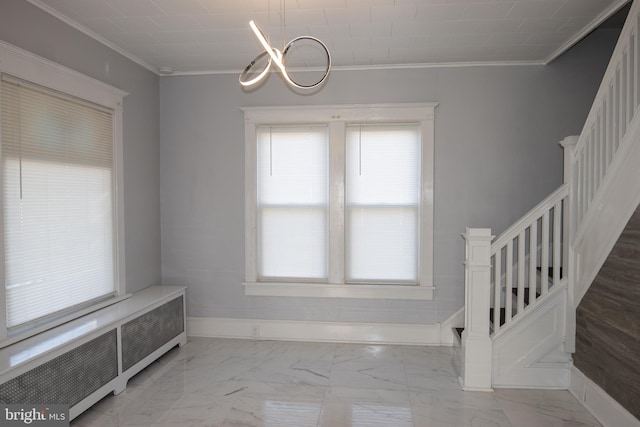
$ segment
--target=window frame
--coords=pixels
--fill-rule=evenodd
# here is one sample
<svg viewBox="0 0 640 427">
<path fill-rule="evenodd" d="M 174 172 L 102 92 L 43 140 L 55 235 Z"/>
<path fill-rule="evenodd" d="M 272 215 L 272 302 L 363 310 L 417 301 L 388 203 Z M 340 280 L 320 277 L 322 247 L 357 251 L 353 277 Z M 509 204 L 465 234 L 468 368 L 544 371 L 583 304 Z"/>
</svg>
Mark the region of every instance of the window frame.
<svg viewBox="0 0 640 427">
<path fill-rule="evenodd" d="M 414 103 L 408 104 L 342 105 L 263 107 L 249 107 L 241 108 L 244 114 L 245 142 L 245 278 L 243 283 L 245 295 L 305 297 L 432 300 L 433 296 L 433 213 L 435 114 L 436 103 Z M 345 265 L 344 230 L 345 225 L 344 172 L 345 147 L 344 140 L 347 124 L 362 123 L 403 123 L 418 122 L 421 134 L 421 183 L 419 229 L 419 280 L 417 285 L 345 283 L 344 274 Z M 327 283 L 258 281 L 257 229 L 257 126 L 308 125 L 327 124 L 329 129 L 329 273 Z"/>
<path fill-rule="evenodd" d="M 0 40 L 0 75 L 5 74 L 36 85 L 113 110 L 113 232 L 114 296 L 71 312 L 65 312 L 20 326 L 11 329 L 7 329 L 6 314 L 6 294 L 4 288 L 0 292 L 0 312 L 5 314 L 0 317 L 0 348 L 42 332 L 91 312 L 129 297 L 125 292 L 124 216 L 123 169 L 123 99 L 128 93 L 105 83 Z M 0 278 L 5 276 L 4 244 L 0 244 Z M 0 226 L 0 241 L 4 241 L 4 230 Z M 0 223 L 3 215 L 2 204 L 0 199 Z"/>
</svg>

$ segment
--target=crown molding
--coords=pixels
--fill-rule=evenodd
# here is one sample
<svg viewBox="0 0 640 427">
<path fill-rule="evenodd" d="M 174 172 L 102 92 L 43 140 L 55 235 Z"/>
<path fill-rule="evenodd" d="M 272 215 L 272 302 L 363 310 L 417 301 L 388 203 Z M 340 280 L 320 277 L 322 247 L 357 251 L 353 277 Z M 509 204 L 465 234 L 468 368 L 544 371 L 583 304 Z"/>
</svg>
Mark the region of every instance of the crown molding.
<svg viewBox="0 0 640 427">
<path fill-rule="evenodd" d="M 438 68 L 455 68 L 478 67 L 494 67 L 517 66 L 543 66 L 547 63 L 542 60 L 535 60 L 531 61 L 497 61 L 475 62 L 469 62 L 425 63 L 401 64 L 376 65 L 358 66 L 332 66 L 332 72 L 337 71 L 360 71 L 383 70 L 417 69 Z M 216 75 L 239 74 L 241 70 L 213 70 L 191 71 L 177 71 L 170 75 L 162 75 L 162 77 L 187 76 L 210 75 Z"/>
<path fill-rule="evenodd" d="M 331 71 L 355 71 L 378 70 L 414 69 L 437 68 L 466 67 L 528 66 L 535 66 L 546 65 L 555 60 L 577 43 L 625 5 L 630 0 L 618 0 L 601 13 L 579 32 L 557 49 L 545 59 L 526 61 L 494 61 L 423 63 L 353 66 L 334 66 Z M 26 0 L 30 3 L 111 49 L 157 75 L 164 77 L 183 76 L 214 75 L 237 74 L 242 70 L 216 70 L 182 71 L 176 70 L 172 75 L 162 75 L 157 68 L 80 24 L 76 21 L 45 4 L 40 0 Z"/>
<path fill-rule="evenodd" d="M 159 75 L 158 69 L 134 55 L 87 28 L 76 21 L 45 4 L 40 0 L 27 0 L 28 2 L 72 27 L 97 41 L 137 64 L 143 67 L 157 75 Z"/>
<path fill-rule="evenodd" d="M 568 40 L 562 45 L 548 56 L 544 61 L 544 65 L 547 65 L 559 57 L 579 42 L 590 33 L 596 29 L 601 24 L 623 7 L 630 0 L 618 0 L 602 12 L 596 17 L 579 32 L 574 36 Z"/>
</svg>

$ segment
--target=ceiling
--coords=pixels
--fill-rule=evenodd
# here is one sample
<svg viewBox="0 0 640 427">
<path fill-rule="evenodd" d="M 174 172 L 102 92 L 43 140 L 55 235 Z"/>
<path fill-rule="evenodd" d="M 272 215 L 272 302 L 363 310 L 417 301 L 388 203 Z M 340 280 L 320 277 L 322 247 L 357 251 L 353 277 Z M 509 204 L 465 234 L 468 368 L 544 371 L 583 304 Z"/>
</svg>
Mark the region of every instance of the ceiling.
<svg viewBox="0 0 640 427">
<path fill-rule="evenodd" d="M 499 63 L 547 63 L 557 57 L 622 7 L 627 0 L 27 0 L 117 50 L 142 65 L 160 74 L 238 73 L 262 50 L 248 25 L 249 20 L 255 20 L 270 39 L 273 47 L 280 48 L 293 37 L 311 35 L 325 41 L 330 51 L 334 68 L 352 69 L 429 66 L 436 64 Z"/>
</svg>

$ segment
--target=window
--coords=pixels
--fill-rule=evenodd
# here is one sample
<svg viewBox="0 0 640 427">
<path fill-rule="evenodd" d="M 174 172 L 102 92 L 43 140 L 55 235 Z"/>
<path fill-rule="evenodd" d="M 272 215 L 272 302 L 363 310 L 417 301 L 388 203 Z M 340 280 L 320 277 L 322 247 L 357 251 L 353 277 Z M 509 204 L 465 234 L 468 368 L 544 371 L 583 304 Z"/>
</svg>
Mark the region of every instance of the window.
<svg viewBox="0 0 640 427">
<path fill-rule="evenodd" d="M 346 253 L 345 278 L 346 282 L 380 282 L 417 284 L 418 280 L 420 184 L 420 132 L 418 124 L 366 125 L 347 125 L 346 132 L 346 163 L 345 190 L 346 217 L 345 232 Z"/>
<path fill-rule="evenodd" d="M 433 291 L 433 121 L 435 104 L 405 105 L 301 107 L 289 108 L 245 108 L 246 238 L 245 293 L 250 295 L 408 299 L 431 299 Z"/>
<path fill-rule="evenodd" d="M 5 286 L 1 299 L 5 312 L 0 325 L 0 347 L 54 326 L 114 301 L 114 297 L 121 297 L 123 288 L 122 225 L 118 213 L 121 208 L 119 161 L 121 154 L 121 106 L 122 92 L 69 70 L 7 45 L 0 45 L 0 148 L 1 152 L 0 197 L 2 220 L 2 268 Z"/>
<path fill-rule="evenodd" d="M 262 280 L 271 278 L 315 280 L 327 280 L 328 252 L 328 139 L 326 126 L 307 126 L 273 127 L 260 126 L 257 134 L 258 182 L 257 202 L 258 208 L 258 242 L 259 276 Z"/>
</svg>

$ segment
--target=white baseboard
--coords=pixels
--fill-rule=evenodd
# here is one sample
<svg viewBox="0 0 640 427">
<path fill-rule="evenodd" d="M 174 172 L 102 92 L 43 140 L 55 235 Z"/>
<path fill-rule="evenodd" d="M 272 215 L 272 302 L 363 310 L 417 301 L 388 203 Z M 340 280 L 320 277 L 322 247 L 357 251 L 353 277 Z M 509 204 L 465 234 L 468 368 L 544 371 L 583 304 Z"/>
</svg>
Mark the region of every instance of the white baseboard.
<svg viewBox="0 0 640 427">
<path fill-rule="evenodd" d="M 571 385 L 569 390 L 576 398 L 581 403 L 585 406 L 604 427 L 616 427 L 620 426 L 631 427 L 640 427 L 640 421 L 631 414 L 599 386 L 586 376 L 577 368 L 574 365 L 571 370 Z"/>
<path fill-rule="evenodd" d="M 249 339 L 334 342 L 389 344 L 412 345 L 430 345 L 437 346 L 441 345 L 441 324 L 426 325 L 422 324 L 395 324 L 301 321 L 248 319 L 214 318 L 187 317 L 187 335 L 195 337 L 219 337 Z"/>
<path fill-rule="evenodd" d="M 456 341 L 453 330 L 454 327 L 464 327 L 465 306 L 463 306 L 446 320 L 440 324 L 440 344 L 442 345 L 453 346 Z"/>
</svg>

